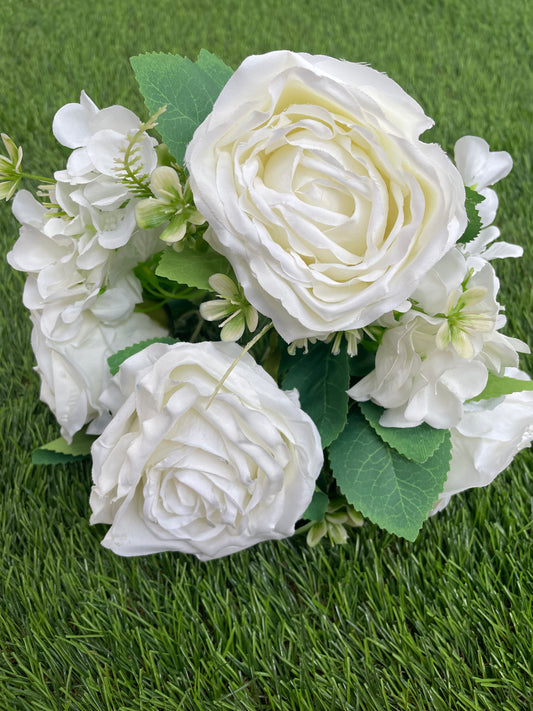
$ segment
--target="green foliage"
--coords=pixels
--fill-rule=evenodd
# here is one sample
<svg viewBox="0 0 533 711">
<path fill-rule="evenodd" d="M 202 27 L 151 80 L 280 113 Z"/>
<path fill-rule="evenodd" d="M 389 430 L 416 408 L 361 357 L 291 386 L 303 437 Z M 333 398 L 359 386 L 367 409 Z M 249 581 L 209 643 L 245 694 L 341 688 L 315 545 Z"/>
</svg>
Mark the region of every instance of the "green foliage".
<svg viewBox="0 0 533 711">
<path fill-rule="evenodd" d="M 367 349 L 366 345 L 373 346 L 374 342 L 364 341 L 360 344 L 357 356 L 352 357 L 349 359 L 350 371 L 350 375 L 353 377 L 361 378 L 369 374 L 375 368 L 375 351 Z"/>
<path fill-rule="evenodd" d="M 150 175 L 144 171 L 141 153 L 141 145 L 146 131 L 154 128 L 157 124 L 157 119 L 164 110 L 164 108 L 160 108 L 146 123 L 141 123 L 139 128 L 134 134 L 129 136 L 127 144 L 121 149 L 122 157 L 120 165 L 116 168 L 116 174 L 127 187 L 129 192 L 140 198 L 148 198 L 152 196 L 152 192 L 150 186 Z"/>
<path fill-rule="evenodd" d="M 185 150 L 196 129 L 207 116 L 220 92 L 233 72 L 224 62 L 203 49 L 196 62 L 192 62 L 186 57 L 160 53 L 149 53 L 130 58 L 135 75 L 149 111 L 153 114 L 165 105 L 167 109 L 158 120 L 158 129 L 164 141 L 179 164 L 183 163 Z"/>
<path fill-rule="evenodd" d="M 286 391 L 295 388 L 299 391 L 301 407 L 313 420 L 320 434 L 323 447 L 327 447 L 338 435 L 345 426 L 348 409 L 348 396 L 346 392 L 349 386 L 349 368 L 348 357 L 344 348 L 335 357 L 331 353 L 331 345 L 319 342 L 309 347 L 308 355 L 293 356 L 296 360 L 283 379 L 282 386 Z"/>
<path fill-rule="evenodd" d="M 349 414 L 346 427 L 330 447 L 329 454 L 333 473 L 342 492 L 351 504 L 366 517 L 386 530 L 413 541 L 442 490 L 448 471 L 451 452 L 450 434 L 424 463 L 415 462 L 400 455 L 380 438 L 356 407 Z"/>
<path fill-rule="evenodd" d="M 501 396 L 511 394 L 516 392 L 529 391 L 533 391 L 533 381 L 529 380 L 523 380 L 516 378 L 502 376 L 498 376 L 489 372 L 487 383 L 483 391 L 478 395 L 470 400 L 477 401 L 500 397 Z"/>
<path fill-rule="evenodd" d="M 74 435 L 70 444 L 62 437 L 60 437 L 34 450 L 32 454 L 32 464 L 37 465 L 50 465 L 63 464 L 90 458 L 90 448 L 96 437 L 88 434 L 83 430 Z"/>
<path fill-rule="evenodd" d="M 312 521 L 321 521 L 324 517 L 328 506 L 329 500 L 328 496 L 324 492 L 317 488 L 309 505 L 301 518 Z"/>
<path fill-rule="evenodd" d="M 227 259 L 210 248 L 200 253 L 192 247 L 186 245 L 181 252 L 177 252 L 171 247 L 167 248 L 162 254 L 156 270 L 156 275 L 187 286 L 209 291 L 213 291 L 209 283 L 209 279 L 214 273 L 232 274 L 232 269 Z"/>
<path fill-rule="evenodd" d="M 464 233 L 458 241 L 461 244 L 465 244 L 471 241 L 477 237 L 481 229 L 482 225 L 480 217 L 476 206 L 485 199 L 485 198 L 470 187 L 465 187 L 466 196 L 465 205 L 468 219 L 468 223 Z"/>
<path fill-rule="evenodd" d="M 107 361 L 112 376 L 117 374 L 122 363 L 131 356 L 143 350 L 148 346 L 154 343 L 162 343 L 171 345 L 175 343 L 175 339 L 168 337 L 163 337 L 159 338 L 154 338 L 145 340 L 127 347 L 115 353 L 108 358 Z"/>
<path fill-rule="evenodd" d="M 392 447 L 400 454 L 410 460 L 421 463 L 426 462 L 449 436 L 449 430 L 436 429 L 424 423 L 416 427 L 404 428 L 384 427 L 378 424 L 384 409 L 367 400 L 358 404 L 367 421 L 382 440 Z"/>
</svg>

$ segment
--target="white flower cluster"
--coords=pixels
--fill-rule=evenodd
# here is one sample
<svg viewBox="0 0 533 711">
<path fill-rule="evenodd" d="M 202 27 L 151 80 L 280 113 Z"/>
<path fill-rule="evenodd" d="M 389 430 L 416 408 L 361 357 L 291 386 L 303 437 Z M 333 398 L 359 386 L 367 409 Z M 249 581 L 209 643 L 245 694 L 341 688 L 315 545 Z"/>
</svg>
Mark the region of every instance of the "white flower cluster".
<svg viewBox="0 0 533 711">
<path fill-rule="evenodd" d="M 172 550 L 190 552 L 205 560 L 235 552 L 261 541 L 289 536 L 310 503 L 324 460 L 318 428 L 300 407 L 296 391 L 286 392 L 236 343 L 155 343 L 125 360 L 111 379 L 106 359 L 121 348 L 167 333 L 134 307 L 142 300 L 141 285 L 132 270 L 171 243 L 173 258 L 199 257 L 209 246 L 226 257 L 234 273 L 202 274 L 219 297 L 201 304 L 197 310 L 204 320 L 222 320 L 221 339 L 232 342 L 270 318 L 248 345 L 251 349 L 272 326 L 287 343 L 289 353 L 318 340 L 331 343 L 332 354 L 339 354 L 344 343 L 351 357 L 368 337 L 377 341 L 374 369 L 347 392 L 356 401 L 370 400 L 384 408 L 381 425 L 405 428 L 426 424 L 451 431 L 452 457 L 447 482 L 431 513 L 444 507 L 455 492 L 489 483 L 533 437 L 533 392 L 521 392 L 476 402 L 492 375 L 529 379 L 518 367 L 518 353 L 529 351 L 525 344 L 500 332 L 506 321 L 498 297 L 499 284 L 491 259 L 521 256 L 521 248 L 500 241 L 495 221 L 498 199 L 492 187 L 513 165 L 507 152 L 491 152 L 486 141 L 468 135 L 456 142 L 455 166 L 438 145 L 421 142 L 420 135 L 433 124 L 418 104 L 390 78 L 366 66 L 320 56 L 281 51 L 247 58 L 224 86 L 209 115 L 196 131 L 184 155 L 190 178 L 176 165 L 158 167 L 154 141 L 134 114 L 119 105 L 100 110 L 86 95 L 57 111 L 52 128 L 58 142 L 72 150 L 65 169 L 56 173 L 45 207 L 23 190 L 15 197 L 13 212 L 21 224 L 20 237 L 7 258 L 12 266 L 28 274 L 23 296 L 33 324 L 32 344 L 42 382 L 41 397 L 53 411 L 67 441 L 87 423 L 100 436 L 93 444 L 92 522 L 112 524 L 103 543 L 122 556 Z M 345 540 L 344 522 L 360 523 L 356 511 L 331 501 L 324 520 L 311 534 L 312 542 L 328 532 L 332 540 Z M 10 197 L 20 181 L 21 151 L 6 138 L 2 191 Z M 476 239 L 460 243 L 467 227 L 470 188 L 485 199 L 477 206 L 482 228 Z M 126 155 L 135 145 L 135 171 L 129 170 Z M 278 348 L 268 363 L 276 370 L 281 356 Z M 279 343 L 274 332 L 266 353 Z"/>
<path fill-rule="evenodd" d="M 161 248 L 156 233 L 137 229 L 135 221 L 135 199 L 130 195 L 117 173 L 128 132 L 138 130 L 140 121 L 132 112 L 119 105 L 100 110 L 83 92 L 79 104 L 68 104 L 58 111 L 54 119 L 53 130 L 58 141 L 72 150 L 66 169 L 55 173 L 56 183 L 47 190 L 51 205 L 44 207 L 27 191 L 20 191 L 14 199 L 13 213 L 21 225 L 20 236 L 7 258 L 11 266 L 28 274 L 23 297 L 24 304 L 30 311 L 33 325 L 32 344 L 41 378 L 41 398 L 53 411 L 61 427 L 61 433 L 68 440 L 87 423 L 105 412 L 97 400 L 109 378 L 107 356 L 140 340 L 167 334 L 164 330 L 143 314 L 133 313 L 135 305 L 142 300 L 141 286 L 132 269 Z M 154 140 L 146 135 L 141 142 L 143 169 L 149 174 L 156 165 Z"/>
<path fill-rule="evenodd" d="M 518 364 L 518 353 L 530 350 L 524 343 L 501 333 L 505 320 L 497 299 L 499 284 L 490 259 L 521 256 L 521 248 L 504 242 L 494 243 L 500 232 L 493 224 L 499 200 L 491 186 L 510 172 L 512 160 L 508 152 L 491 152 L 485 140 L 467 135 L 455 144 L 455 167 L 437 145 L 420 142 L 419 135 L 433 124 L 418 104 L 391 79 L 366 66 L 325 57 L 281 51 L 246 59 L 220 93 L 212 112 L 195 133 L 186 154 L 195 202 L 210 224 L 206 239 L 229 259 L 250 305 L 271 318 L 276 329 L 290 345 L 289 352 L 316 340 L 332 341 L 335 353 L 344 333 L 350 355 L 355 354 L 364 329 L 381 333 L 374 370 L 348 391 L 352 399 L 371 400 L 385 408 L 381 425 L 410 428 L 425 422 L 436 428 L 454 428 L 454 461 L 451 472 L 456 472 L 457 440 L 469 420 L 469 400 L 483 392 L 490 373 L 500 375 Z M 485 198 L 478 206 L 482 229 L 474 241 L 459 243 L 467 225 L 464 185 Z M 479 470 L 463 466 L 463 489 L 474 486 Z M 487 401 L 478 407 L 490 409 L 495 404 Z M 518 441 L 524 431 L 520 420 Z"/>
<path fill-rule="evenodd" d="M 466 403 L 463 416 L 457 426 L 451 428 L 452 456 L 448 475 L 443 491 L 431 513 L 437 513 L 447 505 L 452 495 L 474 487 L 485 487 L 512 462 L 515 455 L 521 450 L 530 446 L 533 439 L 533 391 L 523 391 L 513 393 L 500 398 L 477 402 Z M 507 368 L 504 375 L 524 380 L 530 380 L 526 374 L 513 368 Z"/>
<path fill-rule="evenodd" d="M 491 265 L 487 263 L 477 272 L 470 273 L 469 262 L 455 247 L 428 274 L 412 295 L 417 306 L 396 318 L 390 317 L 376 353 L 375 369 L 350 389 L 349 395 L 357 401 L 372 400 L 386 409 L 381 419 L 382 426 L 413 427 L 425 422 L 436 428 L 451 428 L 461 420 L 464 402 L 481 393 L 487 383 L 489 372 L 501 375 L 505 367 L 518 366 L 518 351 L 528 352 L 527 346 L 516 339 L 503 335 L 498 329 L 504 325 L 505 319 L 496 300 L 498 281 Z"/>
<path fill-rule="evenodd" d="M 485 197 L 479 208 L 482 226 L 479 236 L 470 242 L 453 247 L 423 278 L 411 295 L 412 308 L 403 314 L 386 316 L 378 322 L 385 328 L 376 354 L 375 369 L 347 392 L 357 401 L 371 400 L 385 408 L 380 424 L 392 427 L 413 427 L 425 422 L 434 427 L 451 429 L 453 448 L 450 474 L 438 506 L 439 511 L 453 494 L 471 487 L 486 485 L 509 463 L 516 452 L 532 440 L 533 399 L 529 393 L 515 393 L 498 401 L 484 400 L 474 404 L 468 401 L 481 393 L 487 384 L 489 373 L 502 376 L 518 366 L 518 352 L 530 352 L 526 343 L 499 332 L 506 320 L 497 301 L 499 283 L 490 259 L 521 256 L 522 248 L 503 242 L 489 246 L 499 235 L 499 230 L 491 224 L 495 218 L 498 201 L 496 194 L 489 186 L 508 174 L 512 166 L 511 158 L 507 152 L 490 152 L 487 142 L 476 137 L 466 136 L 457 142 L 455 149 L 456 162 L 466 185 L 473 188 Z M 502 435 L 501 440 L 512 442 L 500 457 L 488 456 L 500 434 L 513 429 L 513 435 Z M 500 417 L 519 405 L 528 413 L 503 422 Z M 483 435 L 483 422 L 489 423 Z"/>
</svg>

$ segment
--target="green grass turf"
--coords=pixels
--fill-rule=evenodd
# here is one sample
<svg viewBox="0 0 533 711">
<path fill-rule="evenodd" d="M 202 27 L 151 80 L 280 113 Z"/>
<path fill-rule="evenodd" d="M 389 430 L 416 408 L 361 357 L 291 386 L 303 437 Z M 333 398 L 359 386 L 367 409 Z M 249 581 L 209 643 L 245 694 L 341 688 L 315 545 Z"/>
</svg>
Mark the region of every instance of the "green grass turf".
<svg viewBox="0 0 533 711">
<path fill-rule="evenodd" d="M 515 711 L 532 708 L 532 453 L 524 452 L 490 488 L 456 497 L 446 512 L 430 521 L 413 545 L 367 525 L 353 534 L 347 547 L 307 549 L 302 540 L 264 544 L 227 559 L 204 564 L 185 556 L 166 554 L 139 559 L 120 559 L 99 546 L 105 527 L 88 527 L 90 474 L 88 466 L 41 468 L 30 465 L 31 448 L 57 436 L 57 426 L 38 397 L 38 380 L 32 369 L 29 320 L 20 301 L 24 279 L 2 262 L 0 284 L 1 329 L 0 414 L 1 462 L 0 537 L 0 708 L 9 711 L 149 711 L 393 709 Z M 430 135 L 449 151 L 458 137 L 469 132 L 486 138 L 494 149 L 510 150 L 516 165 L 499 189 L 501 204 L 498 220 L 506 238 L 530 248 L 522 260 L 497 265 L 509 319 L 508 332 L 533 343 L 532 170 L 532 46 L 533 6 L 524 0 L 493 0 L 471 4 L 459 0 L 295 1 L 287 7 L 283 1 L 155 0 L 145 4 L 132 0 L 80 1 L 0 0 L 0 129 L 24 144 L 26 167 L 45 175 L 60 167 L 66 153 L 51 138 L 51 123 L 55 110 L 85 89 L 101 107 L 120 102 L 145 116 L 127 57 L 148 50 L 178 52 L 193 57 L 204 46 L 235 66 L 247 55 L 281 47 L 367 62 L 395 78 L 438 122 Z M 0 205 L 0 227 L 3 255 L 15 241 L 18 230 L 7 206 Z"/>
</svg>

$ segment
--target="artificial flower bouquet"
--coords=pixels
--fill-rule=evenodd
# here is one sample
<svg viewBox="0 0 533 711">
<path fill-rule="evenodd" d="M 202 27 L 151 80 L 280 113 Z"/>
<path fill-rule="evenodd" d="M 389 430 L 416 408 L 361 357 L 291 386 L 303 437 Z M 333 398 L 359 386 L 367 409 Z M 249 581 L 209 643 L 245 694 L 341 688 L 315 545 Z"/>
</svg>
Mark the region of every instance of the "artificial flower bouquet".
<svg viewBox="0 0 533 711">
<path fill-rule="evenodd" d="M 305 531 L 310 546 L 327 536 L 334 544 L 347 541 L 347 528 L 361 525 L 364 517 L 412 541 L 427 517 L 445 507 L 453 493 L 488 484 L 533 437 L 533 383 L 518 367 L 518 353 L 529 351 L 526 344 L 501 332 L 504 322 L 492 259 L 521 256 L 522 248 L 501 241 L 494 222 L 499 200 L 491 187 L 511 170 L 510 154 L 491 150 L 483 139 L 466 135 L 456 143 L 453 162 L 438 145 L 419 138 L 434 122 L 391 78 L 365 65 L 282 50 L 247 58 L 235 72 L 206 50 L 194 61 L 169 54 L 144 54 L 131 61 L 151 118 L 144 122 L 122 105 L 99 109 L 87 95 L 59 109 L 53 121 L 53 136 L 71 151 L 65 168 L 49 179 L 22 172 L 22 150 L 3 133 L 6 155 L 0 158 L 0 196 L 13 199 L 13 212 L 22 229 L 7 259 L 13 268 L 28 273 L 23 299 L 33 324 L 32 345 L 41 379 L 41 396 L 60 424 L 61 437 L 35 451 L 33 461 L 41 465 L 92 456 L 91 522 L 110 524 L 102 544 L 127 557 L 167 550 L 191 553 L 207 561 L 259 543 Z M 23 177 L 39 182 L 37 197 L 18 187 Z"/>
</svg>

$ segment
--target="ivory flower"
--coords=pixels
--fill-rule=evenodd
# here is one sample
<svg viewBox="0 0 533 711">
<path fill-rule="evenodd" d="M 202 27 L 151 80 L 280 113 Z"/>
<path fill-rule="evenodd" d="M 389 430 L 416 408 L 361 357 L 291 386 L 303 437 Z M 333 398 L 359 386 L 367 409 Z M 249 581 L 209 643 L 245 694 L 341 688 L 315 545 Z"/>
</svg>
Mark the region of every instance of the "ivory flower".
<svg viewBox="0 0 533 711">
<path fill-rule="evenodd" d="M 386 409 L 380 421 L 383 426 L 412 427 L 425 422 L 436 428 L 449 428 L 458 424 L 463 416 L 465 402 L 479 394 L 486 385 L 489 371 L 500 374 L 505 367 L 518 365 L 518 352 L 530 352 L 526 344 L 498 332 L 506 322 L 496 298 L 499 283 L 492 267 L 487 261 L 479 272 L 470 275 L 467 269 L 468 262 L 459 250 L 454 248 L 426 275 L 413 295 L 416 306 L 391 324 L 384 332 L 376 354 L 375 369 L 348 391 L 349 396 L 360 401 L 371 400 Z"/>
<path fill-rule="evenodd" d="M 37 362 L 36 370 L 41 378 L 40 399 L 48 405 L 61 427 L 61 434 L 67 441 L 87 423 L 106 414 L 107 410 L 98 400 L 111 378 L 107 358 L 117 351 L 144 340 L 168 335 L 166 331 L 156 324 L 147 315 L 134 313 L 128 318 L 113 326 L 106 325 L 89 312 L 84 312 L 75 335 L 70 340 L 56 341 L 46 338 L 41 327 L 41 321 L 36 313 L 30 314 L 33 325 L 32 346 Z"/>
<path fill-rule="evenodd" d="M 468 403 L 461 421 L 451 430 L 452 454 L 449 473 L 443 491 L 432 513 L 442 510 L 448 503 L 452 495 L 474 487 L 485 487 L 511 463 L 516 454 L 521 450 L 530 446 L 533 439 L 533 391 L 521 391 L 496 399 Z M 504 374 L 510 377 L 525 380 L 531 380 L 527 374 L 509 367 Z"/>
<path fill-rule="evenodd" d="M 500 235 L 500 230 L 492 224 L 496 216 L 498 205 L 498 197 L 495 191 L 489 187 L 508 175 L 513 164 L 510 154 L 505 151 L 491 151 L 489 145 L 484 139 L 474 136 L 464 136 L 456 142 L 454 150 L 455 162 L 466 185 L 474 189 L 485 198 L 476 208 L 480 216 L 483 228 L 478 236 L 471 242 L 461 246 L 462 251 L 469 256 L 469 264 L 477 270 L 483 266 L 483 260 L 487 261 L 498 258 L 519 257 L 524 253 L 522 247 L 505 242 L 494 243 Z"/>
<path fill-rule="evenodd" d="M 45 337 L 54 340 L 71 340 L 80 328 L 82 312 L 89 310 L 107 324 L 116 323 L 130 316 L 136 303 L 142 302 L 142 292 L 140 283 L 133 273 L 133 268 L 159 249 L 161 243 L 152 231 L 135 231 L 129 237 L 129 242 L 119 249 L 106 249 L 98 241 L 94 228 L 83 224 L 81 218 L 58 217 L 54 211 L 45 209 L 27 191 L 22 190 L 15 197 L 12 211 L 21 224 L 20 236 L 6 258 L 12 267 L 28 274 L 23 299 L 25 307 L 40 314 L 40 327 Z"/>
<path fill-rule="evenodd" d="M 287 342 L 312 337 L 324 339 L 332 333 L 362 328 L 403 303 L 421 278 L 461 236 L 466 225 L 464 184 L 457 169 L 437 145 L 420 142 L 419 135 L 433 124 L 418 104 L 391 79 L 367 66 L 320 56 L 279 51 L 247 58 L 226 84 L 207 119 L 197 129 L 185 155 L 195 204 L 211 225 L 204 238 L 230 261 L 248 300 L 259 312 L 271 318 L 277 331 Z"/>
<path fill-rule="evenodd" d="M 54 136 L 64 146 L 73 149 L 65 169 L 54 174 L 57 181 L 56 197 L 62 209 L 70 216 L 76 215 L 80 210 L 90 213 L 85 222 L 90 222 L 96 230 L 98 240 L 103 247 L 110 249 L 121 247 L 127 243 L 136 226 L 135 217 L 135 205 L 137 201 L 129 191 L 130 185 L 123 180 L 124 154 L 129 138 L 139 130 L 141 121 L 134 113 L 122 106 L 116 105 L 99 110 L 86 93 L 82 91 L 79 103 L 70 103 L 59 109 L 54 118 L 53 125 Z M 144 133 L 138 146 L 138 161 L 136 165 L 142 178 L 147 181 L 158 163 L 155 148 L 157 141 Z"/>
<path fill-rule="evenodd" d="M 282 392 L 271 377 L 246 353 L 210 402 L 218 383 L 243 349 L 233 343 L 207 342 L 192 344 L 181 342 L 174 345 L 154 344 L 125 361 L 101 400 L 115 415 L 92 448 L 94 486 L 91 494 L 92 522 L 112 524 L 102 543 L 120 555 L 132 556 L 170 550 L 192 553 L 204 561 L 239 551 L 262 541 L 290 536 L 312 497 L 323 459 L 319 434 L 312 420 L 300 408 L 295 394 Z"/>
</svg>

